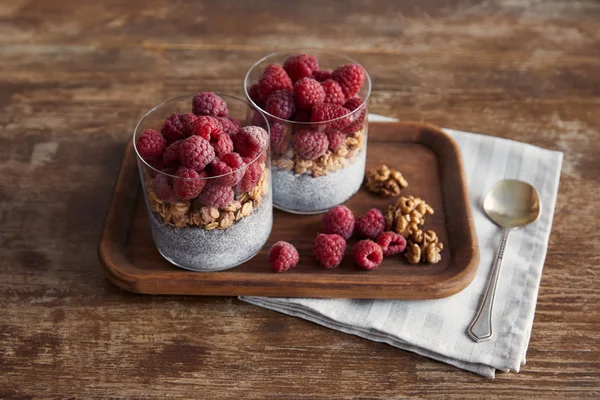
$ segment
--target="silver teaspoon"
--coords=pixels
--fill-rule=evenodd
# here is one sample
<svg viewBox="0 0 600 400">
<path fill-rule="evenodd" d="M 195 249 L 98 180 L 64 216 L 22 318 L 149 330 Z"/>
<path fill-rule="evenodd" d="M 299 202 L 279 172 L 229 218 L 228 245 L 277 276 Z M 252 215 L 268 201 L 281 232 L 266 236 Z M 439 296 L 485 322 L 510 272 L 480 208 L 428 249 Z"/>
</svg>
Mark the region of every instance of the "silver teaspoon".
<svg viewBox="0 0 600 400">
<path fill-rule="evenodd" d="M 495 185 L 485 197 L 483 207 L 488 218 L 503 229 L 503 236 L 502 241 L 493 263 L 483 299 L 475 317 L 468 329 L 469 336 L 477 343 L 491 339 L 493 335 L 492 324 L 493 305 L 504 253 L 510 232 L 533 222 L 540 216 L 541 204 L 537 190 L 528 183 L 517 180 L 502 180 Z"/>
</svg>

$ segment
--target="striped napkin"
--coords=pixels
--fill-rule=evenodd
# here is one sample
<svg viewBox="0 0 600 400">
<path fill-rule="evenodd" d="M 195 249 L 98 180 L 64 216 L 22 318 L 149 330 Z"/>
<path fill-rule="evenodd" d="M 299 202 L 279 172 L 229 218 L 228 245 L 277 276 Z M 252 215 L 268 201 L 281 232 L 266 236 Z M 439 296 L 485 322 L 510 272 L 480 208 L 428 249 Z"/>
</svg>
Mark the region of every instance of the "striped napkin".
<svg viewBox="0 0 600 400">
<path fill-rule="evenodd" d="M 531 333 L 536 303 L 553 217 L 559 183 L 563 154 L 514 141 L 452 130 L 444 130 L 458 142 L 462 151 L 480 249 L 480 263 L 477 275 L 473 282 L 460 293 L 444 299 L 420 301 L 242 297 L 241 300 L 266 308 L 309 320 L 324 326 L 426 356 L 493 379 L 496 370 L 518 372 L 524 361 Z M 493 323 L 495 335 L 489 342 L 474 343 L 465 332 L 474 316 L 484 291 L 494 255 L 502 237 L 500 229 L 486 218 L 481 208 L 482 198 L 497 181 L 506 178 L 519 179 L 530 183 L 538 189 L 541 198 L 542 213 L 538 221 L 511 234 L 505 253 L 494 309 Z M 394 121 L 388 118 L 372 115 L 370 121 Z"/>
</svg>

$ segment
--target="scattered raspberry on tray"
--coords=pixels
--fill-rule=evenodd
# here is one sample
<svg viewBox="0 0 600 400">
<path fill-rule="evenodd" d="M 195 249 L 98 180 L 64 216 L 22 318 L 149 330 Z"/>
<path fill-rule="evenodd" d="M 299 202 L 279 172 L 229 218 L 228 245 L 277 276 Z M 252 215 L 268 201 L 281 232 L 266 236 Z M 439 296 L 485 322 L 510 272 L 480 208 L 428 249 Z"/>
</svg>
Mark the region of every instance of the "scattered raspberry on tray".
<svg viewBox="0 0 600 400">
<path fill-rule="evenodd" d="M 209 141 L 204 139 L 199 136 L 190 136 L 180 145 L 180 158 L 182 166 L 194 169 L 199 171 L 206 167 L 215 157 L 215 152 Z"/>
<path fill-rule="evenodd" d="M 302 157 L 309 160 L 315 160 L 327 151 L 329 145 L 326 133 L 306 129 L 305 130 L 301 130 L 295 133 L 292 138 L 294 147 L 297 153 Z"/>
<path fill-rule="evenodd" d="M 294 114 L 296 110 L 296 106 L 293 92 L 288 90 L 276 90 L 271 93 L 266 102 L 265 109 L 268 113 L 276 117 L 283 119 L 288 119 Z"/>
<path fill-rule="evenodd" d="M 145 129 L 140 135 L 136 143 L 136 147 L 139 154 L 146 162 L 154 161 L 162 158 L 162 155 L 166 147 L 166 141 L 158 131 L 151 129 Z"/>
<path fill-rule="evenodd" d="M 322 85 L 314 79 L 307 77 L 309 78 L 303 78 L 297 81 L 294 86 L 295 98 L 299 108 L 311 108 L 316 105 L 324 102 L 326 95 L 326 93 Z"/>
<path fill-rule="evenodd" d="M 287 242 L 283 241 L 277 241 L 271 248 L 269 252 L 269 261 L 275 272 L 284 272 L 296 266 L 299 260 L 299 256 L 298 252 L 295 247 L 291 244 Z"/>
<path fill-rule="evenodd" d="M 324 103 L 329 103 L 334 104 L 343 105 L 345 101 L 345 96 L 343 91 L 340 85 L 336 81 L 329 79 L 321 83 L 325 93 Z"/>
<path fill-rule="evenodd" d="M 356 95 L 362 86 L 365 76 L 364 68 L 357 64 L 348 64 L 338 68 L 332 72 L 332 79 L 339 83 L 346 97 L 349 98 Z"/>
<path fill-rule="evenodd" d="M 370 240 L 362 240 L 357 243 L 354 247 L 353 251 L 353 255 L 354 259 L 358 266 L 364 269 L 371 270 L 377 268 L 381 263 L 383 259 L 383 252 L 380 246 L 376 243 Z"/>
<path fill-rule="evenodd" d="M 180 167 L 175 174 L 179 178 L 174 178 L 173 187 L 178 198 L 182 200 L 190 200 L 196 198 L 202 191 L 206 183 L 206 179 L 204 179 L 207 175 L 205 171 L 198 172 L 193 169 L 184 167 Z"/>
<path fill-rule="evenodd" d="M 394 232 L 388 231 L 389 232 L 384 232 L 378 236 L 376 241 L 378 245 L 379 244 L 383 251 L 384 256 L 389 256 L 397 254 L 402 252 L 405 250 L 407 243 L 406 239 L 402 236 Z"/>
<path fill-rule="evenodd" d="M 340 235 L 334 234 L 325 234 L 321 233 L 315 238 L 313 246 L 313 253 L 321 265 L 326 268 L 336 268 L 343 260 L 346 248 L 346 241 Z"/>
<path fill-rule="evenodd" d="M 198 115 L 207 115 L 215 117 L 224 117 L 228 115 L 228 110 L 226 102 L 220 97 L 216 94 L 212 92 L 201 92 L 196 95 L 193 99 L 192 104 L 192 110 L 194 114 Z"/>
<path fill-rule="evenodd" d="M 351 237 L 354 229 L 355 219 L 351 210 L 347 207 L 342 205 L 338 205 L 329 210 L 322 218 L 321 223 L 321 232 L 328 234 L 336 234 L 347 240 Z"/>
<path fill-rule="evenodd" d="M 293 82 L 295 82 L 303 78 L 312 76 L 313 72 L 317 71 L 319 67 L 317 59 L 315 57 L 304 54 L 298 54 L 300 55 L 291 56 L 284 62 L 283 67 L 286 72 Z"/>
<path fill-rule="evenodd" d="M 385 219 L 382 213 L 379 209 L 373 208 L 364 215 L 356 220 L 355 225 L 355 233 L 360 237 L 364 238 L 375 239 L 384 231 L 385 227 Z"/>
</svg>

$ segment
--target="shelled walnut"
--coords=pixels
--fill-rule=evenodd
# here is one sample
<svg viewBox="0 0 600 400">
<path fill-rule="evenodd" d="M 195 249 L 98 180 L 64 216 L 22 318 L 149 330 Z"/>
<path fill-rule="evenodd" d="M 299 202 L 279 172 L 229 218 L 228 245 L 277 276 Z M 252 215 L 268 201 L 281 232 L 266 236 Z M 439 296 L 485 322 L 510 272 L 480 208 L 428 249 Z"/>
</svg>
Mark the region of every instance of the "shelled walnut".
<svg viewBox="0 0 600 400">
<path fill-rule="evenodd" d="M 387 206 L 386 221 L 387 230 L 391 230 L 405 237 L 418 230 L 425 222 L 425 216 L 428 214 L 433 215 L 434 211 L 432 207 L 427 204 L 424 200 L 410 196 L 403 196 L 398 199 L 395 204 Z"/>
<path fill-rule="evenodd" d="M 400 195 L 402 189 L 408 187 L 408 183 L 401 173 L 397 170 L 389 169 L 388 165 L 382 165 L 376 169 L 368 170 L 365 177 L 365 186 L 369 192 L 384 196 L 396 196 Z"/>
<path fill-rule="evenodd" d="M 440 261 L 441 257 L 440 253 L 443 249 L 443 243 L 439 242 L 438 236 L 434 231 L 430 230 L 425 231 L 417 230 L 409 235 L 407 239 L 407 247 L 405 255 L 409 263 L 414 264 L 418 264 L 419 262 L 430 263 L 434 264 Z"/>
</svg>

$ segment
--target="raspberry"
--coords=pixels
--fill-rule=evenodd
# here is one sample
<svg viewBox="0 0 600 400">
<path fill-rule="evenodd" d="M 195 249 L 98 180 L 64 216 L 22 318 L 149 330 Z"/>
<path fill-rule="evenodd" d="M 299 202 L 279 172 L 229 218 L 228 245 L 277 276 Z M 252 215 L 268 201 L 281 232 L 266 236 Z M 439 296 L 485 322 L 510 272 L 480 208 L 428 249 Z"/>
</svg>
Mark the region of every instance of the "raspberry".
<svg viewBox="0 0 600 400">
<path fill-rule="evenodd" d="M 219 185 L 226 186 L 234 186 L 241 180 L 245 172 L 245 163 L 238 153 L 229 153 L 222 156 L 222 158 L 215 158 L 210 164 L 212 175 L 219 177 L 215 179 Z"/>
<path fill-rule="evenodd" d="M 248 192 L 255 187 L 260 180 L 262 176 L 263 172 L 260 162 L 256 161 L 252 163 L 252 159 L 245 158 L 244 160 L 247 164 L 250 163 L 246 169 L 243 177 L 241 181 L 241 186 L 240 188 L 242 192 Z"/>
<path fill-rule="evenodd" d="M 344 132 L 337 130 L 331 130 L 331 131 L 326 132 L 329 143 L 329 149 L 333 152 L 337 151 L 345 142 L 346 140 L 346 135 Z"/>
<path fill-rule="evenodd" d="M 199 136 L 206 140 L 210 140 L 212 132 L 222 131 L 222 127 L 221 122 L 217 118 L 209 116 L 202 115 L 202 116 L 197 117 L 193 124 L 192 133 L 194 135 Z"/>
<path fill-rule="evenodd" d="M 293 86 L 292 81 L 285 71 L 280 65 L 272 64 L 267 66 L 263 75 L 259 81 L 259 94 L 262 99 L 267 99 L 273 91 L 282 89 L 293 90 Z"/>
<path fill-rule="evenodd" d="M 354 247 L 353 252 L 353 256 L 355 261 L 360 267 L 364 269 L 371 270 L 377 268 L 381 263 L 383 259 L 383 252 L 380 246 L 376 243 L 370 240 L 362 240 L 357 243 Z"/>
<path fill-rule="evenodd" d="M 295 132 L 292 138 L 295 150 L 303 158 L 311 160 L 315 160 L 327 151 L 329 143 L 325 133 L 306 129 Z"/>
<path fill-rule="evenodd" d="M 182 128 L 182 132 L 183 132 L 186 138 L 192 135 L 193 133 L 194 125 L 198 117 L 195 114 L 191 113 L 187 113 L 180 116 L 180 120 Z"/>
<path fill-rule="evenodd" d="M 303 122 L 310 122 L 312 113 L 311 109 L 297 109 L 297 110 L 294 116 L 294 121 Z"/>
<path fill-rule="evenodd" d="M 332 104 L 320 104 L 313 107 L 312 111 L 311 122 L 316 122 L 320 123 L 332 120 L 337 120 L 328 124 L 319 124 L 318 126 L 319 130 L 328 129 L 336 129 L 340 130 L 345 128 L 348 123 L 347 118 L 341 118 L 349 112 L 342 105 Z"/>
<path fill-rule="evenodd" d="M 343 260 L 346 248 L 346 242 L 342 236 L 335 234 L 325 234 L 321 233 L 315 239 L 313 247 L 313 253 L 321 265 L 326 268 L 333 268 L 338 266 L 341 262 Z"/>
<path fill-rule="evenodd" d="M 247 126 L 240 129 L 238 133 L 232 138 L 235 151 L 243 157 L 248 157 L 253 159 L 259 156 L 268 145 L 269 138 L 267 133 L 263 128 L 256 126 Z"/>
<path fill-rule="evenodd" d="M 325 93 L 324 103 L 328 103 L 342 105 L 345 101 L 345 96 L 339 84 L 335 80 L 329 79 L 321 83 Z"/>
<path fill-rule="evenodd" d="M 270 125 L 270 142 L 271 148 L 275 154 L 284 154 L 287 150 L 289 146 L 289 140 L 287 136 L 287 131 L 285 123 L 275 122 Z"/>
<path fill-rule="evenodd" d="M 171 143 L 181 139 L 185 139 L 189 135 L 184 132 L 184 128 L 180 119 L 183 114 L 173 113 L 170 117 L 165 120 L 161 129 L 162 136 L 167 140 L 167 143 Z"/>
<path fill-rule="evenodd" d="M 288 119 L 294 114 L 295 110 L 295 101 L 293 92 L 286 90 L 276 90 L 270 95 L 266 102 L 265 109 L 268 113 L 274 116 L 278 117 L 282 119 Z"/>
<path fill-rule="evenodd" d="M 141 157 L 147 162 L 155 161 L 162 158 L 163 151 L 165 150 L 166 145 L 166 141 L 163 137 L 158 131 L 151 129 L 147 129 L 142 132 L 137 141 L 136 146 L 138 152 Z"/>
<path fill-rule="evenodd" d="M 207 176 L 206 170 L 199 173 L 192 169 L 180 167 L 175 174 L 179 178 L 174 178 L 174 183 L 173 185 L 175 192 L 179 199 L 184 200 L 190 200 L 196 198 L 202 191 L 206 184 L 206 179 L 202 179 Z"/>
<path fill-rule="evenodd" d="M 255 110 L 252 115 L 250 119 L 250 123 L 254 126 L 258 126 L 264 128 L 262 129 L 266 129 L 266 123 L 265 119 L 260 111 L 256 110 Z M 233 135 L 231 135 L 233 140 Z"/>
<path fill-rule="evenodd" d="M 363 105 L 360 110 L 353 113 L 349 118 L 352 122 L 343 130 L 347 133 L 350 134 L 360 130 L 366 117 L 367 109 L 366 105 Z M 363 104 L 363 100 L 357 97 L 355 97 L 348 100 L 344 103 L 344 108 L 348 109 L 351 112 L 356 110 Z"/>
<path fill-rule="evenodd" d="M 173 166 L 180 164 L 180 147 L 184 140 L 179 140 L 174 142 L 166 148 L 163 154 L 163 161 L 165 165 Z"/>
<path fill-rule="evenodd" d="M 331 78 L 331 71 L 329 70 L 318 70 L 313 72 L 313 78 L 318 81 L 321 82 L 323 82 Z"/>
<path fill-rule="evenodd" d="M 350 98 L 356 95 L 362 86 L 365 76 L 364 68 L 357 64 L 348 64 L 338 68 L 332 72 L 332 79 L 338 82 L 347 98 Z"/>
<path fill-rule="evenodd" d="M 312 108 L 314 105 L 322 103 L 325 99 L 325 92 L 321 84 L 313 78 L 302 78 L 295 83 L 294 88 L 297 104 L 299 108 Z"/>
<path fill-rule="evenodd" d="M 226 102 L 219 96 L 212 92 L 202 92 L 194 96 L 192 104 L 192 110 L 194 114 L 199 115 L 207 115 L 215 117 L 223 117 L 228 115 L 228 110 Z"/>
<path fill-rule="evenodd" d="M 383 215 L 379 209 L 373 208 L 364 215 L 356 220 L 355 225 L 355 231 L 359 237 L 367 238 L 371 239 L 375 239 L 384 231 L 385 227 L 385 219 Z"/>
<path fill-rule="evenodd" d="M 389 256 L 394 255 L 400 253 L 404 251 L 407 243 L 404 237 L 394 232 L 388 231 L 389 232 L 384 232 L 378 236 L 376 241 L 381 247 L 385 256 Z"/>
<path fill-rule="evenodd" d="M 351 210 L 345 206 L 341 205 L 338 205 L 329 210 L 323 217 L 321 221 L 321 232 L 328 234 L 336 234 L 347 240 L 351 237 L 354 229 L 355 221 L 354 216 Z"/>
<path fill-rule="evenodd" d="M 156 170 L 156 171 L 152 170 L 149 170 L 150 175 L 153 177 L 157 175 L 158 173 L 157 171 L 162 171 L 164 170 L 165 166 L 164 162 L 162 158 L 157 159 L 149 161 L 148 164 Z"/>
<path fill-rule="evenodd" d="M 168 203 L 176 201 L 177 199 L 176 193 L 169 183 L 167 175 L 162 174 L 158 174 L 153 180 L 153 185 L 154 191 L 157 197 L 161 200 Z"/>
<path fill-rule="evenodd" d="M 257 83 L 252 85 L 248 91 L 248 94 L 251 100 L 258 106 L 262 108 L 264 102 L 260 95 L 259 88 L 259 84 Z"/>
<path fill-rule="evenodd" d="M 312 56 L 305 54 L 301 54 L 287 58 L 282 66 L 294 83 L 295 82 L 306 77 L 310 77 L 313 73 L 313 72 L 318 70 L 318 63 L 316 58 Z"/>
<path fill-rule="evenodd" d="M 298 252 L 295 247 L 291 244 L 287 242 L 283 241 L 277 241 L 271 248 L 269 252 L 269 261 L 275 272 L 284 272 L 296 266 L 299 260 L 299 256 Z"/>
<path fill-rule="evenodd" d="M 216 180 L 212 179 L 206 185 L 203 190 L 198 197 L 198 200 L 203 204 L 208 206 L 223 207 L 229 204 L 233 200 L 234 196 L 233 190 L 231 186 L 220 186 Z"/>
<path fill-rule="evenodd" d="M 240 121 L 235 118 L 229 116 L 225 117 L 222 117 L 218 119 L 221 124 L 223 131 L 229 135 L 235 135 L 239 130 L 241 126 L 241 125 Z"/>
<path fill-rule="evenodd" d="M 182 166 L 194 169 L 198 171 L 202 170 L 207 165 L 215 158 L 215 152 L 209 141 L 206 140 L 198 136 L 190 136 L 180 145 L 180 158 Z"/>
<path fill-rule="evenodd" d="M 215 156 L 220 158 L 229 153 L 233 152 L 233 143 L 231 138 L 228 134 L 221 130 L 216 132 L 211 135 L 210 142 L 215 152 Z"/>
</svg>

